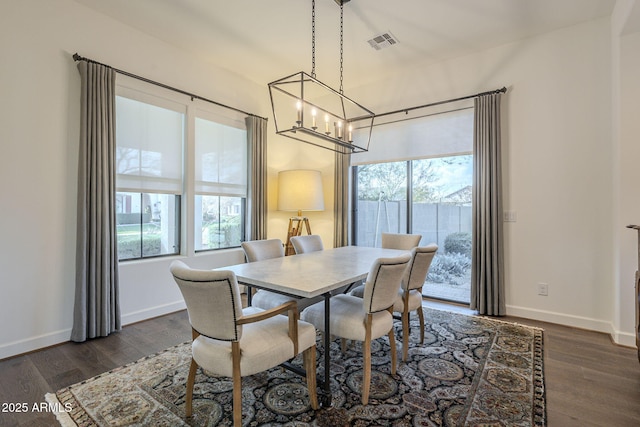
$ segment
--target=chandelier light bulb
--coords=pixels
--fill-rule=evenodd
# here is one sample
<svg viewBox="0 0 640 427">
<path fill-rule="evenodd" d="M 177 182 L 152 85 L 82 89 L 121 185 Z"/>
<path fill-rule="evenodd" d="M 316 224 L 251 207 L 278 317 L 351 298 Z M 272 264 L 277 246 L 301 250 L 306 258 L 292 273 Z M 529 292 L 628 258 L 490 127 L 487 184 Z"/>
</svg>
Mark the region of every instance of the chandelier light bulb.
<svg viewBox="0 0 640 427">
<path fill-rule="evenodd" d="M 297 101 L 296 105 L 297 111 L 297 124 L 300 126 L 302 123 L 302 103 L 301 101 Z"/>
</svg>

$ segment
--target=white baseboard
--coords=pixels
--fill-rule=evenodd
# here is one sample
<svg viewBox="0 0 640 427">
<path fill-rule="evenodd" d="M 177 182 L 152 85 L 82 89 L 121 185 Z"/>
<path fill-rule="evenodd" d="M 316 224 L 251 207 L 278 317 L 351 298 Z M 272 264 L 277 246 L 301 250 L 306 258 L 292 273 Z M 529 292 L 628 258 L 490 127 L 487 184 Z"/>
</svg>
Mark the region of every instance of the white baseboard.
<svg viewBox="0 0 640 427">
<path fill-rule="evenodd" d="M 636 347 L 634 334 L 620 331 L 615 329 L 613 323 L 601 320 L 579 316 L 569 315 L 568 314 L 507 305 L 507 314 L 513 316 L 542 321 L 573 327 L 601 332 L 609 334 L 615 343 L 623 346 Z"/>
<path fill-rule="evenodd" d="M 71 328 L 69 328 L 9 343 L 0 346 L 0 360 L 70 341 L 71 332 Z M 121 316 L 121 323 L 123 326 L 178 311 L 186 308 L 184 301 L 180 301 L 147 309 L 132 313 L 129 313 Z"/>
<path fill-rule="evenodd" d="M 121 324 L 124 326 L 163 315 L 186 309 L 186 303 L 182 300 L 180 301 L 150 308 L 131 313 L 121 315 Z"/>
<path fill-rule="evenodd" d="M 71 328 L 57 331 L 5 344 L 0 347 L 0 360 L 14 356 L 62 343 L 70 340 Z"/>
<path fill-rule="evenodd" d="M 636 338 L 634 334 L 625 332 L 617 331 L 613 331 L 611 334 L 613 341 L 617 344 L 628 347 L 637 348 L 636 343 Z"/>
</svg>

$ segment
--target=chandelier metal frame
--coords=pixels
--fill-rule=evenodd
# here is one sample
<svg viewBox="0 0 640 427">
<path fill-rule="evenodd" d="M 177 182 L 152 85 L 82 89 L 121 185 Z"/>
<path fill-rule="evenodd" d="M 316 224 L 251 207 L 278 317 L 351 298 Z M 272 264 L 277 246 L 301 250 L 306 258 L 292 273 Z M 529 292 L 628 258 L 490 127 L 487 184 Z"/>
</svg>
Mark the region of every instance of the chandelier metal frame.
<svg viewBox="0 0 640 427">
<path fill-rule="evenodd" d="M 316 78 L 315 71 L 315 0 L 312 0 L 312 69 L 311 74 L 301 71 L 274 81 L 268 84 L 276 131 L 276 134 L 343 154 L 368 151 L 375 113 L 343 94 L 343 4 L 349 0 L 335 0 L 340 7 L 340 90 L 336 90 Z M 324 123 L 320 127 L 317 123 Z"/>
</svg>

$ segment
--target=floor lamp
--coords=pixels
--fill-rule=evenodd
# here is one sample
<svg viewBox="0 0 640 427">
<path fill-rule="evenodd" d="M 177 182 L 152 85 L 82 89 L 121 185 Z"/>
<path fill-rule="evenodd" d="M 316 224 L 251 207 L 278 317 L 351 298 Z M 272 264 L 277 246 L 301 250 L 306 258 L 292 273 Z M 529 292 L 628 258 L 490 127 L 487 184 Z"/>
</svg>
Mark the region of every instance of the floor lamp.
<svg viewBox="0 0 640 427">
<path fill-rule="evenodd" d="M 297 212 L 297 216 L 290 218 L 288 228 L 285 250 L 285 255 L 291 255 L 295 253 L 290 241 L 291 237 L 301 235 L 303 227 L 306 229 L 307 234 L 312 234 L 308 218 L 302 216 L 302 211 L 320 211 L 324 210 L 324 202 L 322 182 L 322 177 L 320 171 L 314 170 L 304 170 L 299 169 L 295 170 L 280 171 L 278 177 L 278 210 L 285 211 L 293 211 Z"/>
</svg>

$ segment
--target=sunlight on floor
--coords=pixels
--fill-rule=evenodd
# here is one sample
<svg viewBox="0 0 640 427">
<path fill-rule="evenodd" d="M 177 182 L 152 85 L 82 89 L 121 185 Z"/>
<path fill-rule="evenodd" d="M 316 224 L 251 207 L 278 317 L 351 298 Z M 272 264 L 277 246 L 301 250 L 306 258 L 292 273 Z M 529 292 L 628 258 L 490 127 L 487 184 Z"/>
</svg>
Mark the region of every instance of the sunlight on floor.
<svg viewBox="0 0 640 427">
<path fill-rule="evenodd" d="M 466 305 L 459 304 L 447 302 L 437 301 L 430 299 L 423 299 L 423 306 L 429 308 L 441 310 L 454 312 L 467 315 L 477 315 L 477 311 L 471 309 Z"/>
<path fill-rule="evenodd" d="M 459 285 L 447 283 L 435 283 L 427 282 L 423 287 L 422 291 L 424 298 L 432 298 L 458 302 L 465 304 L 469 304 L 470 294 L 470 283 L 466 283 Z"/>
</svg>

